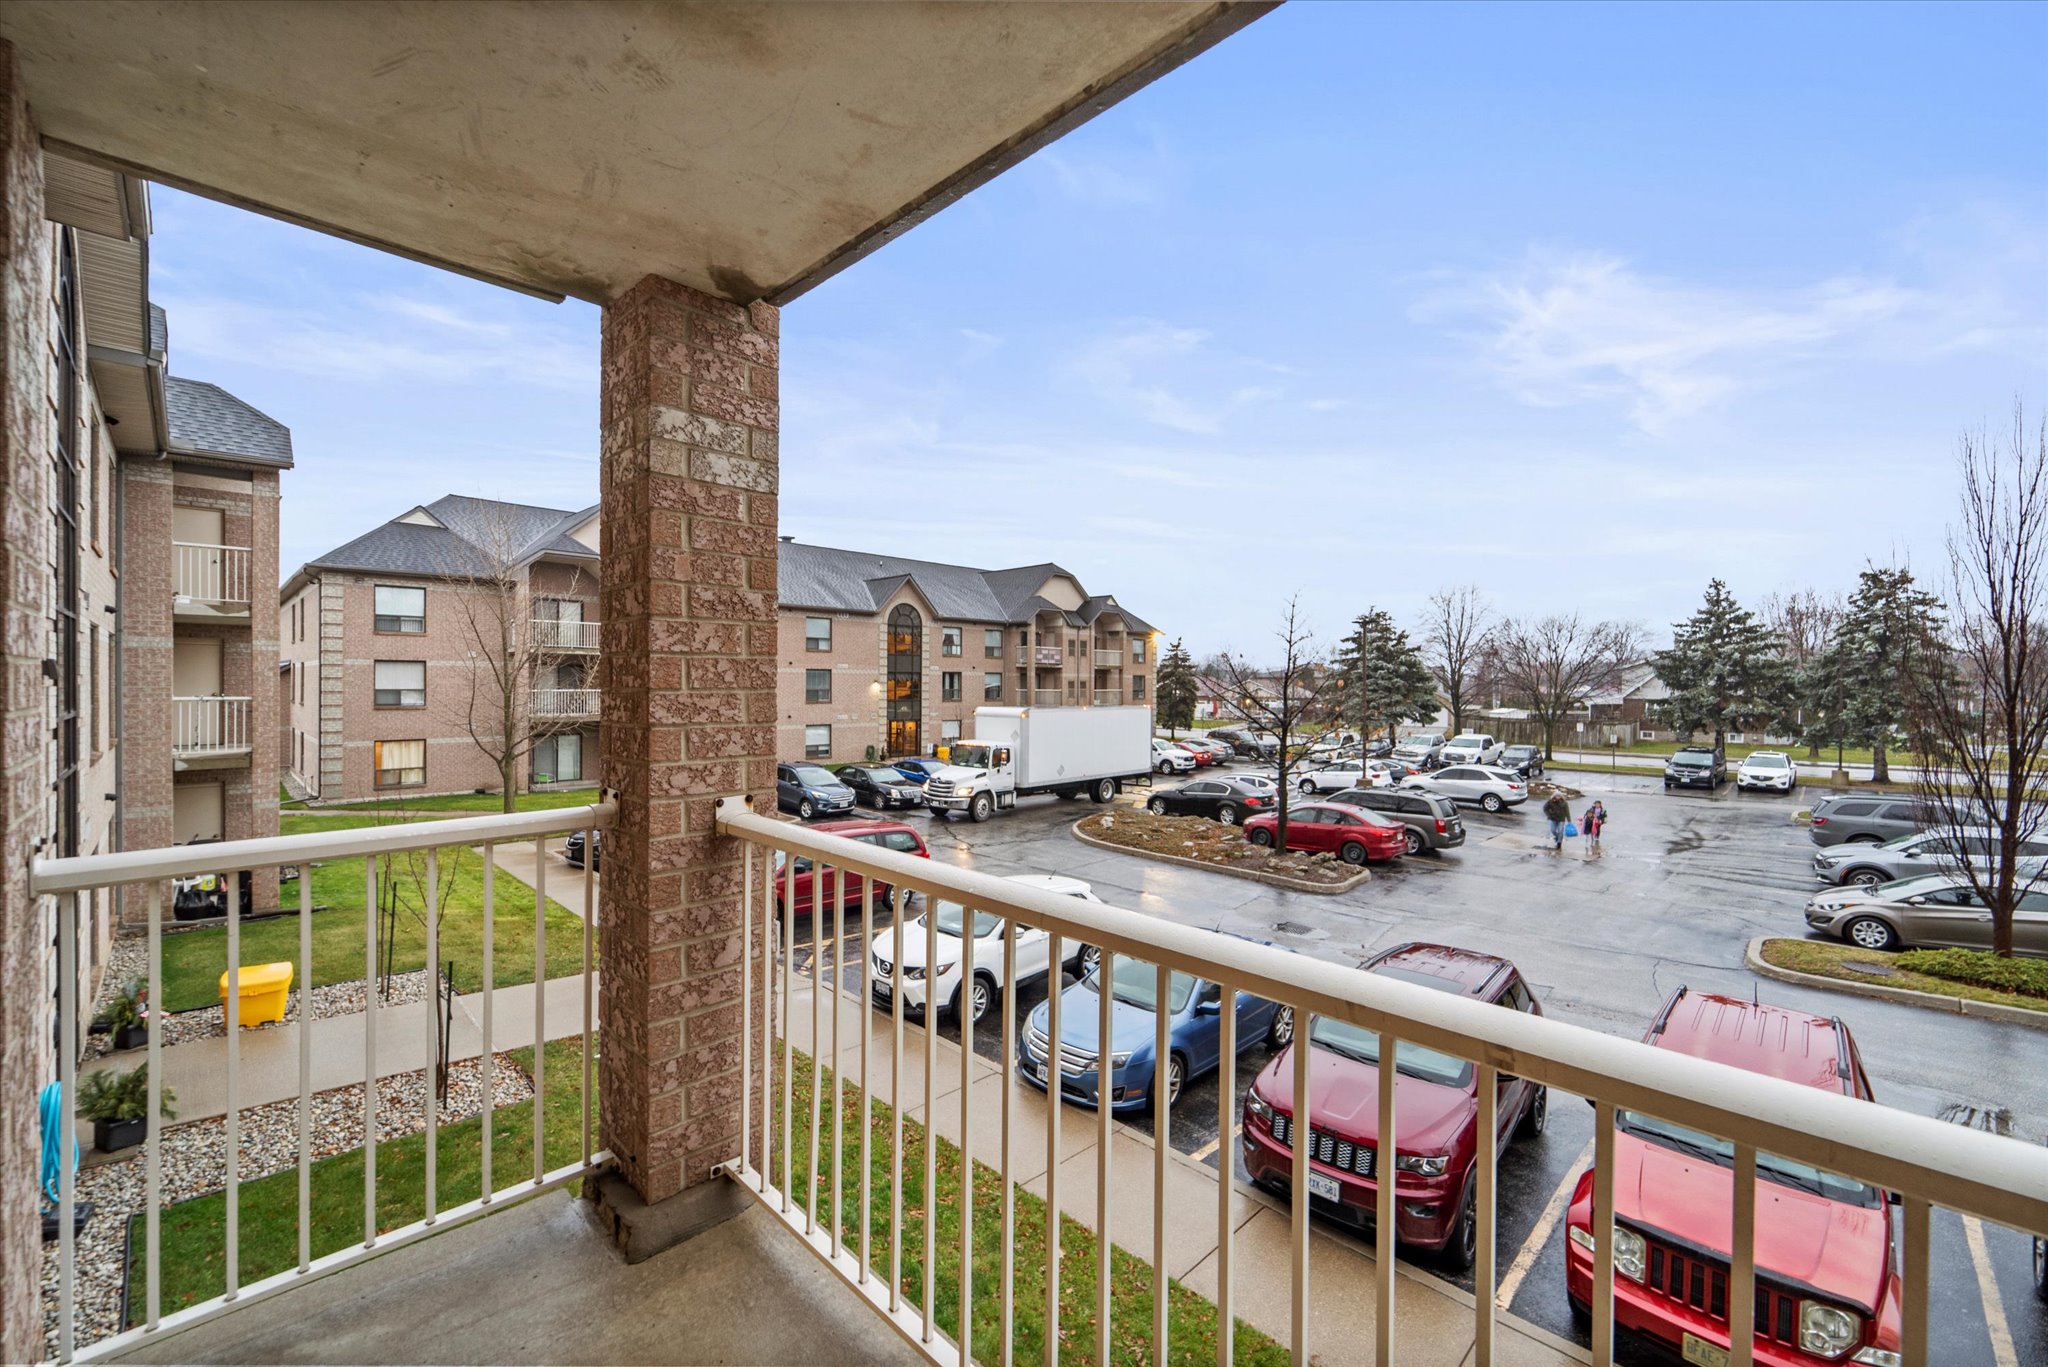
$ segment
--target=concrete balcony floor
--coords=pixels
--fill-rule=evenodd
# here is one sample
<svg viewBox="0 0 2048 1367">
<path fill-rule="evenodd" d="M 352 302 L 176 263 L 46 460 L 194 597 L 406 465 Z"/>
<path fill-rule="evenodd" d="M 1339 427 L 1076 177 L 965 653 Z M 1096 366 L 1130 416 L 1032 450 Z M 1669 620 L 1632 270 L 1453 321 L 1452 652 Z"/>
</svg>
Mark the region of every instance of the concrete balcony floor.
<svg viewBox="0 0 2048 1367">
<path fill-rule="evenodd" d="M 574 1197 L 552 1192 L 136 1349 L 117 1361 L 163 1363 L 351 1363 L 366 1364 L 615 1363 L 906 1364 L 924 1361 L 766 1212 L 750 1204 L 744 1213 L 636 1266 L 623 1263 Z"/>
</svg>

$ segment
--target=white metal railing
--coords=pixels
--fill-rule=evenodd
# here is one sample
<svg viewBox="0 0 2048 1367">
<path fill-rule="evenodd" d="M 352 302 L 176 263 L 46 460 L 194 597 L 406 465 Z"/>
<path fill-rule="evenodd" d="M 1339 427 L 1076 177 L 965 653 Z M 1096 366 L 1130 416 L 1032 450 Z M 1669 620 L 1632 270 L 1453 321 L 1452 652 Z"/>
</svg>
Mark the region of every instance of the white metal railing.
<svg viewBox="0 0 2048 1367">
<path fill-rule="evenodd" d="M 1119 690 L 1094 690 L 1093 695 L 1093 705 L 1098 706 L 1120 706 L 1123 702 L 1123 693 Z"/>
<path fill-rule="evenodd" d="M 1039 707 L 1054 707 L 1064 705 L 1067 696 L 1060 690 L 1056 689 L 1040 689 L 1031 691 L 1031 705 Z"/>
<path fill-rule="evenodd" d="M 246 604 L 250 602 L 250 547 L 174 542 L 172 584 L 174 597 L 209 603 Z"/>
<path fill-rule="evenodd" d="M 299 866 L 297 990 L 301 1007 L 298 1023 L 297 1267 L 243 1285 L 240 1269 L 240 1030 L 226 1028 L 224 1277 L 221 1295 L 166 1316 L 161 1313 L 162 1089 L 162 1009 L 147 1014 L 148 1097 L 142 1261 L 144 1324 L 83 1347 L 76 1341 L 76 1175 L 72 1162 L 59 1163 L 59 1362 L 105 1358 L 234 1307 L 267 1298 L 362 1260 L 577 1180 L 610 1158 L 594 1148 L 591 1115 L 593 1064 L 595 878 L 583 878 L 581 1000 L 583 1126 L 580 1162 L 545 1171 L 543 1117 L 547 951 L 546 837 L 581 831 L 589 849 L 597 831 L 611 829 L 616 807 L 609 801 L 586 806 L 31 862 L 31 892 L 59 898 L 59 1006 L 62 1154 L 75 1152 L 77 1075 L 77 944 L 90 927 L 79 920 L 80 893 L 143 884 L 148 896 L 148 999 L 154 1007 L 162 998 L 163 889 L 168 879 L 225 872 L 227 908 L 223 969 L 240 962 L 240 870 Z M 424 1086 L 424 1219 L 393 1231 L 380 1231 L 377 1216 L 376 1134 L 379 1096 L 377 992 L 365 991 L 363 1013 L 364 1234 L 361 1242 L 316 1258 L 312 1253 L 311 1167 L 314 1160 L 312 1035 L 304 1007 L 313 985 L 313 862 L 361 858 L 364 875 L 364 982 L 377 977 L 379 859 L 396 854 L 424 853 L 425 965 L 439 965 L 438 860 L 444 849 L 460 853 L 481 845 L 482 955 L 480 1190 L 475 1200 L 441 1210 L 437 1174 L 439 1113 L 435 1086 Z M 492 1189 L 493 1031 L 494 845 L 530 839 L 534 842 L 534 1124 L 532 1177 Z M 239 1020 L 239 974 L 226 974 L 225 1024 Z M 428 1068 L 438 1056 L 439 1010 L 427 1010 Z"/>
<path fill-rule="evenodd" d="M 1509 1075 L 1586 1097 L 1596 1111 L 1592 1230 L 1614 1229 L 1616 1111 L 1627 1109 L 1719 1136 L 1733 1145 L 1732 1248 L 1727 1258 L 1728 1362 L 1743 1367 L 1754 1357 L 1756 1158 L 1768 1153 L 1860 1180 L 1898 1197 L 1904 1209 L 1901 1364 L 1929 1367 L 1931 1220 L 1937 1206 L 2021 1229 L 2048 1229 L 2048 1149 L 1544 1018 L 1119 908 L 1060 895 L 767 818 L 735 796 L 719 801 L 718 831 L 746 840 L 742 994 L 779 989 L 782 1032 L 743 1033 L 741 1153 L 725 1170 L 931 1361 L 970 1361 L 973 1246 L 971 1203 L 960 1203 L 959 1335 L 950 1341 L 933 1317 L 934 1143 L 922 1145 L 926 1283 L 921 1307 L 902 1292 L 901 1249 L 892 1235 L 886 1270 L 870 1258 L 870 1180 L 863 1175 L 854 1215 L 844 1214 L 840 1161 L 833 1164 L 829 1200 L 814 1158 L 801 1211 L 794 1208 L 791 1153 L 820 1146 L 819 1090 L 804 1117 L 790 1109 L 794 1037 L 804 1028 L 791 1014 L 791 973 L 779 973 L 777 952 L 797 949 L 793 882 L 775 895 L 776 851 L 788 878 L 806 856 L 814 890 L 852 874 L 862 880 L 856 939 L 825 938 L 812 918 L 810 1058 L 844 1059 L 854 1046 L 838 1037 L 843 1010 L 820 1011 L 823 985 L 843 977 L 845 944 L 857 945 L 861 1000 L 873 1000 L 873 893 L 876 883 L 956 903 L 1003 919 L 1001 939 L 959 938 L 959 981 L 973 982 L 976 953 L 1001 954 L 1005 983 L 1014 983 L 1019 927 L 1048 931 L 1047 962 L 1061 965 L 1071 944 L 1100 950 L 1104 973 L 1120 955 L 1156 968 L 1161 1000 L 1175 970 L 1220 983 L 1218 1126 L 1229 1137 L 1236 1127 L 1237 996 L 1241 992 L 1291 1010 L 1297 1023 L 1322 1015 L 1380 1032 L 1377 1151 L 1397 1152 L 1395 1040 L 1425 1046 L 1474 1063 L 1480 1136 L 1498 1133 L 1498 1081 Z M 969 1106 L 989 1104 L 973 1082 L 975 1022 L 961 1013 L 958 1156 L 969 1191 L 976 1160 L 1002 1173 L 1001 1343 L 1012 1341 L 1014 1237 L 1011 1165 L 1015 1136 L 1010 1102 L 1017 1085 L 1017 1014 L 1003 1001 L 1000 1142 L 977 1141 Z M 1477 1223 L 1472 1363 L 1492 1364 L 1496 1339 L 1497 1150 L 1481 1141 L 1473 1166 Z M 1211 1217 L 1177 1209 L 1178 1220 L 1215 1220 L 1218 1362 L 1233 1361 L 1233 1183 L 1225 1176 Z M 1048 1094 L 1044 1142 L 1048 1324 L 1059 1323 L 1061 1105 Z M 1153 1145 L 1152 1361 L 1167 1361 L 1167 1144 Z M 1292 1202 L 1290 1306 L 1292 1361 L 1309 1362 L 1309 1201 Z M 1615 1239 L 1599 1238 L 1592 1258 L 1592 1359 L 1607 1365 L 1615 1353 Z M 898 1119 L 919 1097 L 905 1094 L 902 953 L 895 954 L 890 995 L 893 1031 L 885 1098 Z M 1376 1257 L 1376 1361 L 1397 1364 L 1396 1257 Z M 1095 1232 L 1099 1249 L 1111 1243 L 1112 1108 L 1097 1107 Z M 861 1133 L 869 1134 L 873 1010 L 861 1010 L 858 1076 L 849 1083 L 834 1069 L 833 1102 L 852 1084 L 862 1091 Z M 1110 1360 L 1110 1258 L 1096 1259 L 1095 1361 Z M 1293 1050 L 1293 1134 L 1311 1132 L 1308 1047 Z M 920 1070 L 924 1123 L 935 1126 L 936 1031 L 926 1028 Z M 1381 1251 L 1392 1251 L 1398 1183 L 1379 1180 L 1375 1204 Z M 892 1147 L 890 1230 L 902 1229 L 902 1133 Z M 1308 1188 L 1310 1144 L 1292 1144 L 1291 1190 Z M 1169 1134 L 1166 1088 L 1150 1088 L 1154 1136 Z M 1048 993 L 1049 1039 L 1061 1041 L 1060 991 Z M 940 963 L 935 917 L 926 917 L 925 964 Z M 1156 1058 L 1170 1054 L 1167 1012 L 1157 1013 Z M 1111 994 L 1103 993 L 1097 1040 L 1111 1039 Z M 1084 1072 L 1053 1087 L 1097 1088 Z M 751 1113 L 756 1105 L 765 1124 L 757 1147 Z M 1056 1365 L 1060 1345 L 1051 1335 L 1046 1360 Z M 844 1108 L 832 1107 L 834 1141 Z"/>
<path fill-rule="evenodd" d="M 539 717 L 573 718 L 594 717 L 599 714 L 600 690 L 593 688 L 553 688 L 533 690 L 533 714 Z"/>
<path fill-rule="evenodd" d="M 1096 667 L 1107 668 L 1118 668 L 1124 664 L 1124 655 L 1121 650 L 1113 649 L 1096 649 L 1093 653 L 1093 662 Z"/>
<path fill-rule="evenodd" d="M 249 730 L 249 697 L 207 696 L 203 697 L 174 697 L 172 749 L 175 755 L 191 757 L 247 751 L 251 748 Z"/>
<path fill-rule="evenodd" d="M 539 648 L 572 651 L 594 651 L 600 648 L 600 624 L 590 621 L 544 618 L 538 618 L 533 621 L 535 643 Z"/>
</svg>

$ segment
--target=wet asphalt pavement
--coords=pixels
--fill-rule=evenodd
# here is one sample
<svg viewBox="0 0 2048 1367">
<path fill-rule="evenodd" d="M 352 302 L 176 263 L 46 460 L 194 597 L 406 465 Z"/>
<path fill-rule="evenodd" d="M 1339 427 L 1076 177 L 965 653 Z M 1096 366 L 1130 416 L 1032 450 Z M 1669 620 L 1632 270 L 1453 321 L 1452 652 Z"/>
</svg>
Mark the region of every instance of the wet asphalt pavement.
<svg viewBox="0 0 2048 1367">
<path fill-rule="evenodd" d="M 1534 805 L 1495 816 L 1468 810 L 1463 848 L 1374 866 L 1371 882 L 1342 896 L 1308 895 L 1088 847 L 1068 832 L 1090 804 L 1028 798 L 1017 811 L 979 826 L 959 819 L 915 817 L 936 859 L 990 873 L 1058 873 L 1086 879 L 1102 899 L 1172 921 L 1249 935 L 1330 961 L 1353 963 L 1405 940 L 1433 940 L 1500 955 L 1516 962 L 1550 1016 L 1626 1037 L 1639 1037 L 1659 1005 L 1679 986 L 1744 995 L 1757 991 L 1772 1003 L 1843 1018 L 1854 1035 L 1880 1103 L 1931 1115 L 1983 1117 L 2030 1141 L 2048 1137 L 2048 1032 L 1757 979 L 1743 967 L 1743 947 L 1756 933 L 1804 934 L 1800 910 L 1813 888 L 1807 830 L 1790 819 L 1813 795 L 1664 792 L 1657 778 L 1561 773 L 1559 779 L 1607 802 L 1611 821 L 1596 857 L 1578 840 L 1553 853 Z M 1977 1259 L 1958 1215 L 1941 1213 L 1934 1228 L 1935 1361 L 1960 1367 L 2048 1365 L 2048 1307 L 2033 1296 L 2028 1238 L 2001 1226 L 1984 1226 Z M 1501 1160 L 1498 1265 L 1512 1312 L 1577 1342 L 1562 1289 L 1562 1200 L 1590 1156 L 1592 1109 L 1554 1092 L 1546 1134 L 1512 1144 Z M 1190 1084 L 1173 1112 L 1174 1148 L 1245 1174 L 1232 1139 L 1220 1136 L 1214 1077 Z M 1244 1054 L 1237 1071 L 1239 1097 L 1269 1056 L 1261 1046 Z M 1020 987 L 1009 1004 L 1021 1018 L 1045 998 L 1043 982 Z M 993 1019 L 976 1030 L 976 1050 L 994 1059 L 1001 1031 Z M 847 985 L 858 991 L 857 961 L 849 944 Z M 1425 1254 L 1415 1264 L 1443 1276 Z M 1129 1122 L 1149 1131 L 1149 1112 Z M 1448 1278 L 1469 1290 L 1470 1275 Z"/>
</svg>

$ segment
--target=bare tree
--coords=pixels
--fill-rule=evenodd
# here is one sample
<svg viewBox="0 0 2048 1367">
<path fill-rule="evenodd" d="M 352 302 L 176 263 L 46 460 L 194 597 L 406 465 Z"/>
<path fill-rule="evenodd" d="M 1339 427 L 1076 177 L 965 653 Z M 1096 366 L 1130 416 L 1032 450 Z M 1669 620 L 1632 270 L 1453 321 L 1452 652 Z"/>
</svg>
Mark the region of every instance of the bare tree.
<svg viewBox="0 0 2048 1367">
<path fill-rule="evenodd" d="M 1590 694 L 1618 678 L 1621 667 L 1641 654 L 1645 634 L 1637 624 L 1607 621 L 1587 624 L 1576 613 L 1529 620 L 1505 620 L 1492 634 L 1494 664 L 1504 693 L 1528 709 L 1542 727 L 1546 760 L 1553 756 L 1556 725 L 1584 704 Z"/>
<path fill-rule="evenodd" d="M 1299 614 L 1298 595 L 1289 599 L 1283 624 L 1275 634 L 1282 648 L 1282 664 L 1276 669 L 1255 668 L 1246 658 L 1226 650 L 1215 657 L 1222 687 L 1221 706 L 1245 725 L 1274 734 L 1278 742 L 1278 769 L 1276 849 L 1286 849 L 1291 770 L 1297 758 L 1295 734 L 1305 723 L 1321 718 L 1327 710 L 1324 694 L 1338 677 L 1313 645 L 1313 634 Z"/>
<path fill-rule="evenodd" d="M 1925 748 L 1916 788 L 1922 806 L 1959 849 L 1967 849 L 1970 831 L 1994 833 L 1988 860 L 1959 859 L 1957 867 L 1991 915 L 1993 953 L 2009 958 L 2013 952 L 2014 909 L 2043 877 L 2044 868 L 2022 858 L 2022 847 L 2041 833 L 2048 812 L 2048 558 L 2048 421 L 2028 434 L 2023 411 L 2016 406 L 2011 434 L 2000 450 L 1986 434 L 1967 434 L 1961 439 L 1962 513 L 1948 535 L 1947 627 L 1928 653 L 1937 662 L 1912 674 L 1914 722 Z"/>
<path fill-rule="evenodd" d="M 456 578 L 455 601 L 470 652 L 469 684 L 455 708 L 469 738 L 497 769 L 504 812 L 516 811 L 520 766 L 542 734 L 532 725 L 536 714 L 581 717 L 582 711 L 563 711 L 558 699 L 583 690 L 556 677 L 559 670 L 581 673 L 585 658 L 570 648 L 581 643 L 563 634 L 572 624 L 538 621 L 529 583 L 530 563 L 527 541 L 508 510 L 493 509 L 462 534 L 474 549 L 474 565 Z M 577 567 L 569 594 L 582 593 L 585 572 Z M 549 695 L 549 703 L 535 704 L 539 695 Z"/>
<path fill-rule="evenodd" d="M 1817 667 L 1832 645 L 1847 608 L 1842 593 L 1822 594 L 1810 587 L 1785 593 L 1770 593 L 1759 601 L 1758 614 L 1783 643 L 1785 657 L 1798 684 L 1794 692 L 1794 705 L 1782 724 L 1792 733 L 1807 735 L 1808 759 L 1820 758 L 1820 732 L 1812 724 L 1811 694 L 1823 686 Z"/>
<path fill-rule="evenodd" d="M 1477 586 L 1469 584 L 1440 590 L 1429 597 L 1422 624 L 1424 662 L 1435 676 L 1451 712 L 1454 734 L 1465 731 L 1465 716 L 1480 686 L 1480 676 L 1493 620 L 1491 608 Z"/>
</svg>

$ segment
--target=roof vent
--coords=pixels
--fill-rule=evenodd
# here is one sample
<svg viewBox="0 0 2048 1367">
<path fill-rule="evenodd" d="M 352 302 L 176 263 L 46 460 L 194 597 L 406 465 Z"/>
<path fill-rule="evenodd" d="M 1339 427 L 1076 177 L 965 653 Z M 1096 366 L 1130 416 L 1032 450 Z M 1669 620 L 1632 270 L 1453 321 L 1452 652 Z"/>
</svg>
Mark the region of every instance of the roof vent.
<svg viewBox="0 0 2048 1367">
<path fill-rule="evenodd" d="M 786 534 L 780 536 L 779 539 L 782 543 L 791 543 L 795 541 L 795 536 Z"/>
</svg>

